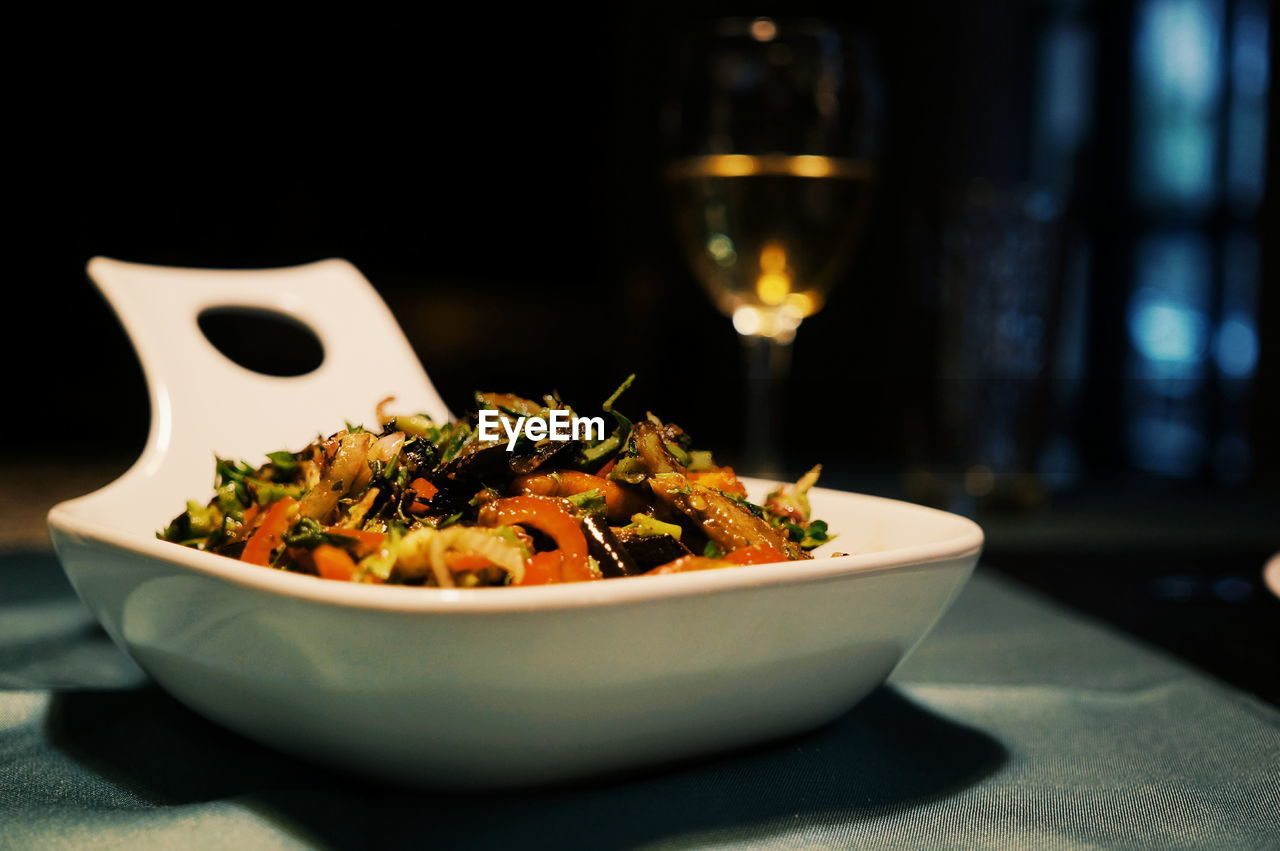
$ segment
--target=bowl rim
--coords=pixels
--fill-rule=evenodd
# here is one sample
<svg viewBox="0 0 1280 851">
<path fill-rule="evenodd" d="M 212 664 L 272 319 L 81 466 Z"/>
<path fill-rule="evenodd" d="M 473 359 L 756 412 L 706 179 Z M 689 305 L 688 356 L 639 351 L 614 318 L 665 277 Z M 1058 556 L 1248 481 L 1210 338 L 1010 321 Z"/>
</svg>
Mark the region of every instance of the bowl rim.
<svg viewBox="0 0 1280 851">
<path fill-rule="evenodd" d="M 813 494 L 861 500 L 937 516 L 957 525 L 958 533 L 940 541 L 841 556 L 819 556 L 811 560 L 740 566 L 735 568 L 646 577 L 630 577 L 628 581 L 583 582 L 541 586 L 452 589 L 339 582 L 247 564 L 234 559 L 126 531 L 78 516 L 74 499 L 52 507 L 47 518 L 55 548 L 65 567 L 63 535 L 140 557 L 173 563 L 205 576 L 287 598 L 338 607 L 397 612 L 445 614 L 519 612 L 622 605 L 764 587 L 834 581 L 861 574 L 921 568 L 972 557 L 975 561 L 984 544 L 984 532 L 973 520 L 948 512 L 895 499 L 826 488 L 813 488 Z"/>
</svg>

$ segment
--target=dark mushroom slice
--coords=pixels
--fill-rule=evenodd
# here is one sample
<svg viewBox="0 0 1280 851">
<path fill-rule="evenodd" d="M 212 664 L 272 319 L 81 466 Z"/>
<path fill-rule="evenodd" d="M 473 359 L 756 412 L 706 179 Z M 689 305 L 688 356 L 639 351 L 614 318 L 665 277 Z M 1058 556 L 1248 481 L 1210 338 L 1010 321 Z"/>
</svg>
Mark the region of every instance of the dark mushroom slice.
<svg viewBox="0 0 1280 851">
<path fill-rule="evenodd" d="M 426 438 L 418 437 L 408 437 L 402 447 L 399 456 L 401 463 L 407 467 L 413 476 L 425 476 L 435 469 L 440 459 L 440 452 L 436 444 Z"/>
<path fill-rule="evenodd" d="M 682 542 L 671 535 L 642 535 L 633 531 L 614 529 L 614 534 L 616 539 L 637 566 L 640 572 L 644 572 L 692 553 Z"/>
<path fill-rule="evenodd" d="M 653 493 L 665 504 L 680 511 L 693 520 L 707 536 L 726 552 L 753 545 L 765 544 L 785 554 L 789 560 L 808 559 L 813 557 L 794 543 L 781 531 L 743 506 L 718 491 L 689 481 L 685 476 L 677 474 L 652 476 L 648 482 Z"/>
<path fill-rule="evenodd" d="M 437 478 L 461 482 L 475 482 L 487 477 L 500 477 L 509 473 L 508 464 L 510 457 L 504 440 L 485 442 L 473 441 L 465 445 L 457 456 L 439 467 Z"/>
<path fill-rule="evenodd" d="M 632 426 L 631 443 L 649 475 L 654 475 L 685 472 L 685 468 L 666 446 L 661 431 L 651 423 L 641 422 Z"/>
<path fill-rule="evenodd" d="M 603 517 L 592 515 L 582 518 L 582 525 L 587 541 L 589 554 L 596 559 L 604 576 L 608 578 L 637 575 L 643 571 L 614 534 Z"/>
<path fill-rule="evenodd" d="M 517 475 L 524 475 L 535 471 L 543 466 L 576 456 L 582 445 L 581 441 L 569 440 L 546 440 L 533 447 L 531 451 L 521 454 L 511 453 L 508 462 L 509 469 Z"/>
<path fill-rule="evenodd" d="M 244 540 L 239 540 L 217 547 L 211 548 L 211 552 L 237 559 L 240 558 L 247 542 Z"/>
</svg>

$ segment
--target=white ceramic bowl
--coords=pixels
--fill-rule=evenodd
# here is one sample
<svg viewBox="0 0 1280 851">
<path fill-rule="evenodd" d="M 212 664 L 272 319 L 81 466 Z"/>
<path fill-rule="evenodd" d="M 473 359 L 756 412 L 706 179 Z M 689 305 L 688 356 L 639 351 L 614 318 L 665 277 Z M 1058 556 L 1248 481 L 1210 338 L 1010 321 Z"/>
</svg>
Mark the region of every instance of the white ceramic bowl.
<svg viewBox="0 0 1280 851">
<path fill-rule="evenodd" d="M 560 781 L 714 752 L 809 729 L 839 716 L 886 678 L 953 600 L 978 559 L 983 533 L 965 518 L 911 504 L 821 489 L 812 494 L 814 509 L 841 536 L 810 561 L 546 587 L 451 590 L 346 584 L 270 570 L 157 540 L 153 535 L 190 499 L 208 497 L 213 453 L 251 459 L 369 417 L 377 400 L 396 392 L 404 408 L 448 415 L 381 300 L 351 265 L 334 260 L 291 269 L 229 272 L 140 266 L 97 258 L 89 271 L 125 324 L 147 373 L 153 412 L 147 450 L 126 476 L 98 492 L 56 506 L 48 516 L 54 545 L 75 588 L 112 636 L 161 686 L 197 712 L 272 747 L 377 777 L 449 788 L 506 786 Z M 326 347 L 326 361 L 314 374 L 286 379 L 256 375 L 225 360 L 195 328 L 195 316 L 204 308 L 235 305 L 283 311 L 312 326 Z M 378 387 L 358 378 L 370 362 L 380 363 Z M 757 499 L 769 483 L 747 481 Z"/>
</svg>

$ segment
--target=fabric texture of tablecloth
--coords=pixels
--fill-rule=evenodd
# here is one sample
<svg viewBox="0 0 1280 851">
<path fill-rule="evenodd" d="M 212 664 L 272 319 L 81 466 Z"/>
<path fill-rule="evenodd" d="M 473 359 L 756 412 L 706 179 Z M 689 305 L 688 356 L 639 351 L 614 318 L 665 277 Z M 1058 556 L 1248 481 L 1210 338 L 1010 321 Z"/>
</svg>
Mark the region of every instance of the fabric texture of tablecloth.
<svg viewBox="0 0 1280 851">
<path fill-rule="evenodd" d="M 225 848 L 363 847 L 584 848 L 1280 848 L 1280 714 L 1274 708 L 994 576 L 979 572 L 943 621 L 886 686 L 830 726 L 784 742 L 631 778 L 564 789 L 497 794 L 448 795 L 374 786 L 282 756 L 204 721 L 158 690 L 102 633 L 68 587 L 52 555 L 0 556 L 0 848 Z"/>
</svg>

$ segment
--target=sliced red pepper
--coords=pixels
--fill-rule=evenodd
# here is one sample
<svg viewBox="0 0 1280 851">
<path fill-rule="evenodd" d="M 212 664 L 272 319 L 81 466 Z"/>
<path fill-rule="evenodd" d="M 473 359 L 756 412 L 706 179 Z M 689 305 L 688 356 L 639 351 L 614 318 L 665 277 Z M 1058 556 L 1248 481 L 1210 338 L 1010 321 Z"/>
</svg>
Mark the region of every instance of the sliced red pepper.
<svg viewBox="0 0 1280 851">
<path fill-rule="evenodd" d="M 597 471 L 596 475 L 600 477 L 606 477 L 614 468 L 617 462 L 617 458 L 615 457 L 605 464 Z"/>
<path fill-rule="evenodd" d="M 257 529 L 247 541 L 241 556 L 242 561 L 262 565 L 269 565 L 274 552 L 282 543 L 283 536 L 290 526 L 297 511 L 298 501 L 291 497 L 283 497 L 269 507 Z"/>
<path fill-rule="evenodd" d="M 577 471 L 562 470 L 551 473 L 534 473 L 516 478 L 510 487 L 514 492 L 540 496 L 563 497 L 598 490 L 605 501 L 607 517 L 616 521 L 624 521 L 636 513 L 643 513 L 648 507 L 647 503 L 635 494 L 622 488 L 612 480 Z"/>
<path fill-rule="evenodd" d="M 555 583 L 561 581 L 562 574 L 561 569 L 562 557 L 560 551 L 549 551 L 535 554 L 526 560 L 523 578 L 518 585 L 542 585 Z"/>
<path fill-rule="evenodd" d="M 497 500 L 490 504 L 495 525 L 505 525 L 522 524 L 531 526 L 546 534 L 554 540 L 558 549 L 566 556 L 577 556 L 585 559 L 588 555 L 586 539 L 578 520 L 571 516 L 556 500 L 537 496 L 516 496 Z"/>
<path fill-rule="evenodd" d="M 572 582 L 591 581 L 603 579 L 603 575 L 597 569 L 593 568 L 589 559 L 585 557 L 565 556 L 562 560 L 561 568 L 562 580 L 567 583 Z"/>
<path fill-rule="evenodd" d="M 558 550 L 538 553 L 526 560 L 524 575 L 519 585 L 539 585 L 586 581 L 601 579 L 602 575 L 592 568 L 590 561 L 585 557 L 566 555 Z"/>
</svg>

